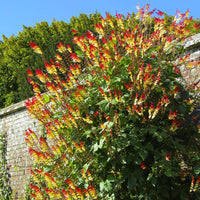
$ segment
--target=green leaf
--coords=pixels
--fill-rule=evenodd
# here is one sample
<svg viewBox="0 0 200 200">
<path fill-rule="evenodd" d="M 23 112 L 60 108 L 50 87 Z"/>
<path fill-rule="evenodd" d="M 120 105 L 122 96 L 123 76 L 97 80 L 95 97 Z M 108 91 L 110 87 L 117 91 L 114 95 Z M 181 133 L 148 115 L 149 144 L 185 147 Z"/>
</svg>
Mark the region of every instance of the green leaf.
<svg viewBox="0 0 200 200">
<path fill-rule="evenodd" d="M 103 148 L 104 140 L 105 139 L 100 139 L 99 143 L 100 144 L 96 143 L 92 146 L 93 150 L 93 152 L 95 152 L 99 149 L 102 149 Z"/>
<path fill-rule="evenodd" d="M 154 177 L 152 177 L 151 180 L 152 185 L 155 187 L 157 182 L 157 179 Z"/>
<path fill-rule="evenodd" d="M 105 107 L 105 111 L 109 111 L 110 106 L 109 102 Z"/>
<path fill-rule="evenodd" d="M 107 176 L 107 179 L 111 182 L 115 182 L 115 178 L 114 175 L 110 174 Z"/>
<path fill-rule="evenodd" d="M 194 166 L 194 170 L 195 174 L 199 174 L 200 172 L 200 165 L 199 165 L 195 167 Z"/>
<path fill-rule="evenodd" d="M 105 187 L 103 186 L 105 185 L 104 182 L 100 182 L 100 191 L 103 192 Z"/>
<path fill-rule="evenodd" d="M 162 142 L 163 140 L 163 136 L 162 138 L 161 133 L 155 132 L 154 131 L 153 137 L 156 137 L 158 142 Z"/>
<path fill-rule="evenodd" d="M 45 103 L 49 103 L 50 101 L 50 97 L 46 94 L 44 94 L 43 97 L 45 101 Z"/>
<path fill-rule="evenodd" d="M 138 198 L 139 198 L 139 200 L 143 199 L 144 197 L 144 195 L 140 194 Z"/>
<path fill-rule="evenodd" d="M 104 139 L 100 139 L 99 144 L 99 148 L 101 149 L 102 148 L 104 143 Z"/>
<path fill-rule="evenodd" d="M 133 173 L 132 172 L 128 178 L 128 186 L 130 190 L 133 189 L 134 185 L 135 187 L 136 181 L 136 180 Z"/>
<path fill-rule="evenodd" d="M 83 52 L 79 50 L 77 50 L 76 53 L 79 58 L 83 58 Z"/>
<path fill-rule="evenodd" d="M 121 82 L 121 78 L 119 77 L 114 77 L 112 81 L 112 83 L 116 83 L 119 82 L 120 83 Z"/>
<path fill-rule="evenodd" d="M 152 125 L 149 127 L 149 133 L 154 134 L 156 132 L 157 128 L 156 126 Z"/>
<path fill-rule="evenodd" d="M 153 176 L 152 172 L 151 174 L 150 172 L 147 178 L 147 181 L 149 181 Z"/>
<path fill-rule="evenodd" d="M 106 104 L 107 103 L 107 99 L 106 101 L 105 99 L 101 101 L 96 104 L 98 105 Z"/>
<path fill-rule="evenodd" d="M 108 180 L 104 181 L 106 182 L 100 182 L 100 191 L 103 192 L 104 190 L 108 191 L 112 190 L 112 185 L 110 181 Z"/>
<path fill-rule="evenodd" d="M 93 132 L 90 130 L 88 130 L 84 132 L 83 135 L 83 136 L 87 135 L 85 136 L 91 136 L 89 135 Z"/>
<path fill-rule="evenodd" d="M 116 105 L 118 103 L 116 99 L 112 99 L 111 104 Z"/>
<path fill-rule="evenodd" d="M 105 184 L 104 186 L 106 191 L 111 191 L 112 189 L 112 185 L 110 181 L 108 179 L 107 181 L 106 179 Z"/>
<path fill-rule="evenodd" d="M 86 163 L 83 167 L 83 170 L 86 171 L 87 171 L 88 167 L 89 167 L 90 163 Z"/>
<path fill-rule="evenodd" d="M 98 143 L 96 143 L 91 147 L 93 148 L 93 152 L 96 152 L 98 149 L 99 148 Z"/>
<path fill-rule="evenodd" d="M 148 155 L 148 152 L 145 150 L 143 150 L 139 152 L 139 154 L 143 161 L 145 160 Z"/>
<path fill-rule="evenodd" d="M 170 170 L 167 170 L 165 173 L 166 176 L 171 177 L 177 176 L 177 173 Z"/>
</svg>

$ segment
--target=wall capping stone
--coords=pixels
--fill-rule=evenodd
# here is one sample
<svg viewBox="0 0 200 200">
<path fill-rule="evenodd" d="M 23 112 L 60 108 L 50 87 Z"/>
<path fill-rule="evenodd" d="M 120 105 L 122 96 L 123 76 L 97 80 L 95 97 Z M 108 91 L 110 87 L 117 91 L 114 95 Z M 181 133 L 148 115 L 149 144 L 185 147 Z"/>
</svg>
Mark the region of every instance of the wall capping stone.
<svg viewBox="0 0 200 200">
<path fill-rule="evenodd" d="M 184 49 L 191 50 L 189 49 L 194 49 L 194 46 L 196 48 L 200 46 L 200 33 L 197 34 L 192 36 L 186 39 L 183 44 L 184 48 Z"/>
<path fill-rule="evenodd" d="M 0 119 L 4 117 L 5 116 L 18 111 L 21 110 L 26 109 L 25 105 L 25 101 L 22 101 L 17 103 L 2 109 L 0 109 Z"/>
</svg>

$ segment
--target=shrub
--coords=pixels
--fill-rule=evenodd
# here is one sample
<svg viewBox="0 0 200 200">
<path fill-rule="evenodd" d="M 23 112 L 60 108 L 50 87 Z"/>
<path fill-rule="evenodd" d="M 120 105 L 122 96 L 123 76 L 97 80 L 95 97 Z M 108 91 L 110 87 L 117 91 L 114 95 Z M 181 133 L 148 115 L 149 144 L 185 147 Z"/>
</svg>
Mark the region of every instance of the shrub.
<svg viewBox="0 0 200 200">
<path fill-rule="evenodd" d="M 35 96 L 26 102 L 27 110 L 40 121 L 44 131 L 40 136 L 29 129 L 26 133 L 26 140 L 30 147 L 29 150 L 34 162 L 31 172 L 32 178 L 30 195 L 36 199 L 158 199 L 183 199 L 199 197 L 198 188 L 200 179 L 198 175 L 200 171 L 199 158 L 199 127 L 195 123 L 195 117 L 191 122 L 190 115 L 193 110 L 195 101 L 190 96 L 191 88 L 185 88 L 177 78 L 181 78 L 178 67 L 187 61 L 188 55 L 184 55 L 180 58 L 183 52 L 182 43 L 185 38 L 195 33 L 196 29 L 193 22 L 188 17 L 188 11 L 184 14 L 177 12 L 172 21 L 166 20 L 165 14 L 158 10 L 148 11 L 148 4 L 135 14 L 126 16 L 120 15 L 112 16 L 107 14 L 100 24 L 95 25 L 98 35 L 94 36 L 89 30 L 85 36 L 78 36 L 74 29 L 74 43 L 81 49 L 73 53 L 69 45 L 59 44 L 57 57 L 49 63 L 45 63 L 46 73 L 36 69 L 36 76 L 28 69 L 29 81 L 33 86 Z M 66 52 L 70 52 L 73 63 L 68 66 L 65 57 Z M 42 53 L 37 45 L 32 41 L 31 46 L 38 53 Z M 40 91 L 45 89 L 47 93 L 41 95 Z M 156 11 L 157 17 L 151 17 Z"/>
</svg>

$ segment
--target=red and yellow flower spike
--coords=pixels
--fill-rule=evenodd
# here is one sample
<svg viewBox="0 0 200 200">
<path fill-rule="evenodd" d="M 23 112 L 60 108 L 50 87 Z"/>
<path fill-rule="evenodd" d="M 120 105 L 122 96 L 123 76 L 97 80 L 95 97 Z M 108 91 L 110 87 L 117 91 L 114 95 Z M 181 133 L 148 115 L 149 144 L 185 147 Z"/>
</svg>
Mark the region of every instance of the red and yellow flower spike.
<svg viewBox="0 0 200 200">
<path fill-rule="evenodd" d="M 88 188 L 89 193 L 92 198 L 97 199 L 98 199 L 95 188 L 93 185 L 89 185 Z"/>
<path fill-rule="evenodd" d="M 63 53 L 67 50 L 65 46 L 64 46 L 62 42 L 60 42 L 57 47 L 58 47 L 58 51 L 61 53 Z"/>
<path fill-rule="evenodd" d="M 64 195 L 65 199 L 70 200 L 72 200 L 70 193 L 64 189 L 63 188 L 62 192 Z"/>
<path fill-rule="evenodd" d="M 32 78 L 33 74 L 30 68 L 27 70 L 28 77 L 29 76 L 31 76 Z"/>
<path fill-rule="evenodd" d="M 54 64 L 50 64 L 46 62 L 45 61 L 45 66 L 48 73 L 51 74 L 57 74 L 57 72 L 56 68 Z"/>
<path fill-rule="evenodd" d="M 49 149 L 49 147 L 46 140 L 44 138 L 40 137 L 39 141 L 41 142 L 39 142 L 42 152 L 47 152 Z"/>
<path fill-rule="evenodd" d="M 89 117 L 89 115 L 86 115 L 86 118 L 82 118 L 84 122 L 88 123 L 89 124 L 93 124 L 93 122 Z"/>
<path fill-rule="evenodd" d="M 35 71 L 39 80 L 43 83 L 47 82 L 46 81 L 46 78 L 44 73 L 40 70 L 39 69 Z"/>
<path fill-rule="evenodd" d="M 33 42 L 29 42 L 29 44 L 34 51 L 35 53 L 39 54 L 43 54 L 39 46 L 37 45 Z"/>
</svg>

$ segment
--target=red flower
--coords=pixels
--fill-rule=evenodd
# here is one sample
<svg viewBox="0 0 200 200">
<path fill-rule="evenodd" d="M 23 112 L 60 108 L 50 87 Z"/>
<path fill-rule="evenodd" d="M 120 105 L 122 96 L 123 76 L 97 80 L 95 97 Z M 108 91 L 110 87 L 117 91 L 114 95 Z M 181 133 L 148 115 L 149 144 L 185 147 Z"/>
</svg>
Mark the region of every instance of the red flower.
<svg viewBox="0 0 200 200">
<path fill-rule="evenodd" d="M 35 198 L 37 197 L 36 194 L 31 193 L 31 196 Z"/>
<path fill-rule="evenodd" d="M 30 67 L 27 71 L 28 76 L 33 76 L 33 74 L 31 70 L 30 71 Z"/>
<path fill-rule="evenodd" d="M 168 117 L 170 120 L 174 120 L 177 115 L 177 111 L 174 113 L 172 113 L 171 109 Z"/>
<path fill-rule="evenodd" d="M 91 31 L 87 31 L 86 36 L 89 40 L 94 40 L 95 38 L 92 32 Z"/>
<path fill-rule="evenodd" d="M 152 101 L 151 103 L 150 108 L 152 111 L 155 107 Z"/>
<path fill-rule="evenodd" d="M 175 69 L 175 73 L 178 74 L 180 74 L 180 70 L 176 67 Z"/>
<path fill-rule="evenodd" d="M 143 170 L 147 168 L 146 167 L 144 163 L 142 161 L 141 166 L 141 167 Z"/>
<path fill-rule="evenodd" d="M 170 153 L 165 155 L 166 162 L 167 160 L 168 162 L 171 156 L 171 151 Z"/>
<path fill-rule="evenodd" d="M 158 16 L 163 16 L 165 13 L 159 10 L 157 10 L 156 14 L 160 15 Z"/>
<path fill-rule="evenodd" d="M 81 62 L 81 60 L 79 58 L 76 53 L 70 53 L 70 55 L 74 62 Z"/>
<path fill-rule="evenodd" d="M 180 126 L 182 122 L 183 121 L 179 121 L 177 124 L 177 126 Z"/>
<path fill-rule="evenodd" d="M 94 117 L 98 117 L 97 116 L 99 112 L 97 110 L 94 114 Z"/>
<path fill-rule="evenodd" d="M 76 34 L 78 32 L 76 30 L 72 29 L 73 34 Z"/>
<path fill-rule="evenodd" d="M 154 9 L 147 14 L 152 15 L 155 11 L 155 9 Z"/>
</svg>

